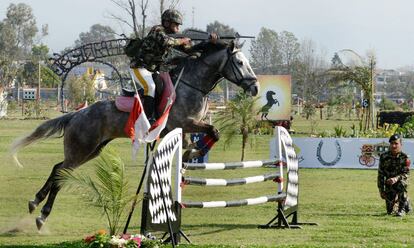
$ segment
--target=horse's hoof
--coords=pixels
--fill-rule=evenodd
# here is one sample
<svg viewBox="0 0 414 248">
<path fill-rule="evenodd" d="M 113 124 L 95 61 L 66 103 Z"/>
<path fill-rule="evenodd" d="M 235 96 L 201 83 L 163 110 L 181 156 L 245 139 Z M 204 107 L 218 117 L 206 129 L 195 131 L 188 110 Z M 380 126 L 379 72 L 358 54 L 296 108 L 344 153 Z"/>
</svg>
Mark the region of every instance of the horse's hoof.
<svg viewBox="0 0 414 248">
<path fill-rule="evenodd" d="M 185 162 L 189 162 L 189 156 L 191 152 L 191 150 L 186 150 L 183 155 L 182 157 L 182 161 Z"/>
<path fill-rule="evenodd" d="M 36 209 L 38 205 L 37 204 L 34 200 L 30 200 L 28 203 L 29 212 L 30 214 Z"/>
<path fill-rule="evenodd" d="M 186 150 L 183 155 L 182 158 L 183 162 L 188 162 L 193 159 L 196 158 L 197 158 L 201 156 L 201 152 L 200 150 L 192 149 L 190 150 Z"/>
<path fill-rule="evenodd" d="M 46 220 L 42 217 L 40 216 L 36 218 L 36 225 L 38 230 L 40 231 Z"/>
</svg>

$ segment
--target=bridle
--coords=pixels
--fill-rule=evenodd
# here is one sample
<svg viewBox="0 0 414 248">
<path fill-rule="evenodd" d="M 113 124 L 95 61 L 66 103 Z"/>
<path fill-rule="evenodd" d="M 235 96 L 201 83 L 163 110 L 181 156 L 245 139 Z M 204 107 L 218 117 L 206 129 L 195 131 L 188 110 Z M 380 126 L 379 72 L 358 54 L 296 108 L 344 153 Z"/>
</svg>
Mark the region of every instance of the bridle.
<svg viewBox="0 0 414 248">
<path fill-rule="evenodd" d="M 229 50 L 227 59 L 225 63 L 222 62 L 222 64 L 219 69 L 219 73 L 221 74 L 222 70 L 226 67 L 230 60 L 231 62 L 231 64 L 232 72 L 236 81 L 234 83 L 242 88 L 246 91 L 248 89 L 254 84 L 255 84 L 254 80 L 257 80 L 257 78 L 252 76 L 243 78 L 243 76 L 242 72 L 238 66 L 237 65 L 234 59 L 235 55 L 241 51 L 237 49 L 234 49 L 236 50 L 230 52 L 230 50 Z M 241 84 L 243 80 L 252 80 L 252 82 L 248 85 L 243 86 Z M 237 76 L 239 75 L 240 77 Z"/>
<path fill-rule="evenodd" d="M 224 77 L 222 76 L 222 72 L 224 68 L 226 68 L 229 63 L 231 63 L 231 70 L 234 76 L 235 80 L 233 83 L 240 87 L 245 91 L 250 88 L 254 83 L 255 85 L 255 80 L 257 80 L 257 78 L 252 76 L 251 77 L 243 78 L 243 76 L 242 72 L 238 66 L 237 65 L 234 59 L 235 55 L 241 51 L 239 49 L 235 49 L 232 51 L 229 50 L 231 49 L 227 49 L 227 54 L 226 58 L 224 58 L 220 64 L 219 69 L 218 67 L 217 79 L 210 89 L 207 90 L 201 89 L 192 85 L 189 83 L 184 79 L 179 80 L 183 83 L 183 84 L 200 92 L 204 95 L 206 95 L 214 89 L 217 85 Z M 199 60 L 204 64 L 208 66 L 210 68 L 215 67 L 215 65 L 208 62 L 203 58 Z M 252 80 L 252 82 L 248 85 L 243 86 L 242 83 L 243 80 Z"/>
</svg>

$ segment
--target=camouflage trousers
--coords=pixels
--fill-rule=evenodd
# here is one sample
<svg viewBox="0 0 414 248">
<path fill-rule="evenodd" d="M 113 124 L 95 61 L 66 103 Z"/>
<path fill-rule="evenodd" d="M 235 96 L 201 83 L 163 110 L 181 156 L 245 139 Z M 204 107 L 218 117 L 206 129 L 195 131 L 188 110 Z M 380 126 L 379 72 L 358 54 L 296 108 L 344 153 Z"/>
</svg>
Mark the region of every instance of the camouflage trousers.
<svg viewBox="0 0 414 248">
<path fill-rule="evenodd" d="M 402 211 L 400 210 L 408 211 L 406 210 L 410 204 L 409 201 L 407 190 L 407 185 L 400 182 L 397 182 L 397 183 L 391 186 L 387 186 L 385 190 L 385 197 L 386 209 L 388 214 L 392 214 L 393 212 Z"/>
</svg>

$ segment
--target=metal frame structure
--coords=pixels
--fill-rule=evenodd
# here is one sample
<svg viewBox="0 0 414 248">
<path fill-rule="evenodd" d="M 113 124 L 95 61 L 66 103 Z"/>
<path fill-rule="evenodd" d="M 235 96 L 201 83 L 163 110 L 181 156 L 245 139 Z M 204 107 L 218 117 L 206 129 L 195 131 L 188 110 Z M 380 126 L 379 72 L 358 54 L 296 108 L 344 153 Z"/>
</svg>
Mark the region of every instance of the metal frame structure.
<svg viewBox="0 0 414 248">
<path fill-rule="evenodd" d="M 62 80 L 61 89 L 60 93 L 62 110 L 64 109 L 64 91 L 63 91 L 66 79 L 72 69 L 82 64 L 87 62 L 100 63 L 108 66 L 112 68 L 118 77 L 120 81 L 121 87 L 125 86 L 125 81 L 130 78 L 124 78 L 116 67 L 110 63 L 101 60 L 108 57 L 115 56 L 125 55 L 124 49 L 129 40 L 125 38 L 122 39 L 117 39 L 98 42 L 90 43 L 81 46 L 70 50 L 62 54 L 54 53 L 53 57 L 49 58 L 49 66 L 51 70 L 59 76 Z"/>
</svg>

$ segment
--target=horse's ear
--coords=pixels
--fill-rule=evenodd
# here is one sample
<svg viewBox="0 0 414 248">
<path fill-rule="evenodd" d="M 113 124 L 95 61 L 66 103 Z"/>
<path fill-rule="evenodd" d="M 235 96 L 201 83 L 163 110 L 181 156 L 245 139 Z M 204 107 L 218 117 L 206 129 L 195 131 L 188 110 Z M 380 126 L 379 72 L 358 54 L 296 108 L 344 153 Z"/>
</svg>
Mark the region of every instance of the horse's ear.
<svg viewBox="0 0 414 248">
<path fill-rule="evenodd" d="M 237 45 L 240 50 L 244 45 L 246 41 L 245 40 L 241 43 L 237 42 L 239 44 Z"/>
<path fill-rule="evenodd" d="M 236 50 L 240 50 L 243 46 L 245 42 L 245 40 L 243 43 L 239 43 L 239 42 L 236 38 L 234 41 L 233 39 L 230 43 L 230 49 L 234 52 Z"/>
<path fill-rule="evenodd" d="M 235 42 L 233 41 L 235 40 L 231 40 L 229 43 L 229 47 L 230 51 L 234 51 L 236 48 L 237 50 Z"/>
</svg>

